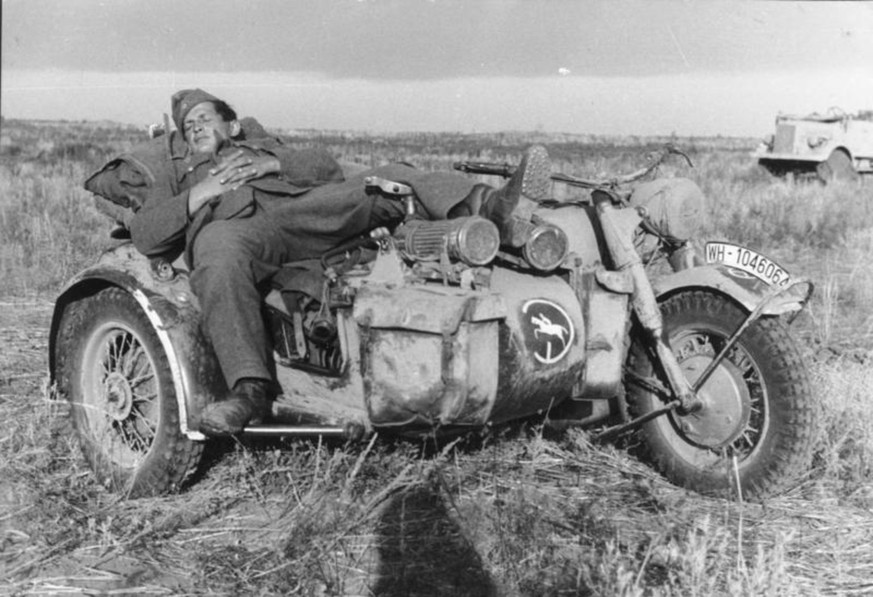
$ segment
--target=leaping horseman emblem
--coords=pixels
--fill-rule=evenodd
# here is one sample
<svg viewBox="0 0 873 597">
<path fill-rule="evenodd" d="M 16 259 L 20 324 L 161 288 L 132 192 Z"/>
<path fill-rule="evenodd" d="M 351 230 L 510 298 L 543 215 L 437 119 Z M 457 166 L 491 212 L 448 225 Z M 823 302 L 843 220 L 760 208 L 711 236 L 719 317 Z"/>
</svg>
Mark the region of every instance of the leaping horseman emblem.
<svg viewBox="0 0 873 597">
<path fill-rule="evenodd" d="M 555 303 L 542 299 L 534 299 L 525 303 L 522 308 L 522 313 L 526 318 L 525 332 L 527 336 L 532 329 L 532 338 L 529 337 L 533 349 L 534 357 L 538 362 L 545 364 L 552 364 L 560 360 L 570 351 L 574 338 L 574 327 L 566 311 Z"/>
</svg>

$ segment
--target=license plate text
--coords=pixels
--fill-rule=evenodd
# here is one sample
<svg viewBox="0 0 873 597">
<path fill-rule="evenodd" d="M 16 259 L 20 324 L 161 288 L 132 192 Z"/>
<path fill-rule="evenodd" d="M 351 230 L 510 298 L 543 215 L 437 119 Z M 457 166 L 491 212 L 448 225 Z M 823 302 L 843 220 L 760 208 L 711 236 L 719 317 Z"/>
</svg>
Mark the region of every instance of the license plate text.
<svg viewBox="0 0 873 597">
<path fill-rule="evenodd" d="M 780 286 L 787 286 L 791 280 L 790 274 L 782 267 L 769 258 L 762 254 L 738 245 L 719 242 L 710 242 L 706 244 L 705 253 L 706 262 L 711 264 L 716 263 L 726 265 L 745 272 L 771 285 Z"/>
</svg>

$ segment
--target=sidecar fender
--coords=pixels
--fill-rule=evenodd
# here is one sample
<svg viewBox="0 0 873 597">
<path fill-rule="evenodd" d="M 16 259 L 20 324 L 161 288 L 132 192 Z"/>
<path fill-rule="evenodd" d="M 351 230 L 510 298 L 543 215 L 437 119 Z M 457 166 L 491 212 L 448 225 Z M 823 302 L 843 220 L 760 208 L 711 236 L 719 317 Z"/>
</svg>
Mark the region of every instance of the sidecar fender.
<svg viewBox="0 0 873 597">
<path fill-rule="evenodd" d="M 708 289 L 729 297 L 751 312 L 771 293 L 771 286 L 739 270 L 720 264 L 712 264 L 688 268 L 653 280 L 653 289 L 659 301 L 663 301 L 680 291 L 699 289 Z M 793 293 L 789 292 L 772 298 L 762 310 L 762 315 L 777 316 L 800 311 L 803 307 L 806 299 Z"/>
<path fill-rule="evenodd" d="M 80 300 L 111 286 L 125 290 L 136 300 L 149 320 L 167 356 L 178 406 L 181 431 L 191 440 L 202 440 L 206 437 L 192 427 L 195 416 L 209 402 L 226 393 L 226 387 L 211 346 L 200 328 L 199 308 L 194 300 L 188 300 L 187 279 L 183 278 L 168 284 L 157 282 L 142 270 L 140 259 L 122 259 L 116 254 L 81 272 L 66 285 L 56 301 L 52 317 L 49 339 L 49 370 L 51 381 L 55 380 L 57 373 L 57 342 L 60 324 L 66 310 Z"/>
</svg>

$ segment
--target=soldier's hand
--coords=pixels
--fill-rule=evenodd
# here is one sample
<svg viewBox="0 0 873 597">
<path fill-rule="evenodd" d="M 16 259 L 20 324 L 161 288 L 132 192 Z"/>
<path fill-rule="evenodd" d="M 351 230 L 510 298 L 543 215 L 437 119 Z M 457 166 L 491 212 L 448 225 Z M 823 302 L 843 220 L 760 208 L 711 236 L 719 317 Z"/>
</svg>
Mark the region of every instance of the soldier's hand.
<svg viewBox="0 0 873 597">
<path fill-rule="evenodd" d="M 279 172 L 281 166 L 277 157 L 266 155 L 255 155 L 247 154 L 241 150 L 237 150 L 222 159 L 214 168 L 210 169 L 210 175 L 218 177 L 221 183 L 227 187 L 235 189 L 249 181 L 259 178 L 271 173 Z"/>
<path fill-rule="evenodd" d="M 188 213 L 193 216 L 201 207 L 210 201 L 228 190 L 227 185 L 223 184 L 219 176 L 209 174 L 206 178 L 192 187 L 189 192 L 188 201 Z"/>
</svg>

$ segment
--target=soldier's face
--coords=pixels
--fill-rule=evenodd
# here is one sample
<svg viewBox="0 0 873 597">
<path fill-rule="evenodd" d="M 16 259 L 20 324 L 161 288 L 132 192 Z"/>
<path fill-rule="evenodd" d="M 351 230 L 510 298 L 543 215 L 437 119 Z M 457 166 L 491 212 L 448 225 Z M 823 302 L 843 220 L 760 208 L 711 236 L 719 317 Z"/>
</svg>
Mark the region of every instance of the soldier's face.
<svg viewBox="0 0 873 597">
<path fill-rule="evenodd" d="M 235 129 L 238 125 L 237 121 L 226 122 L 211 102 L 203 102 L 198 104 L 188 112 L 183 121 L 185 137 L 191 150 L 196 153 L 214 153 L 235 134 Z"/>
</svg>

